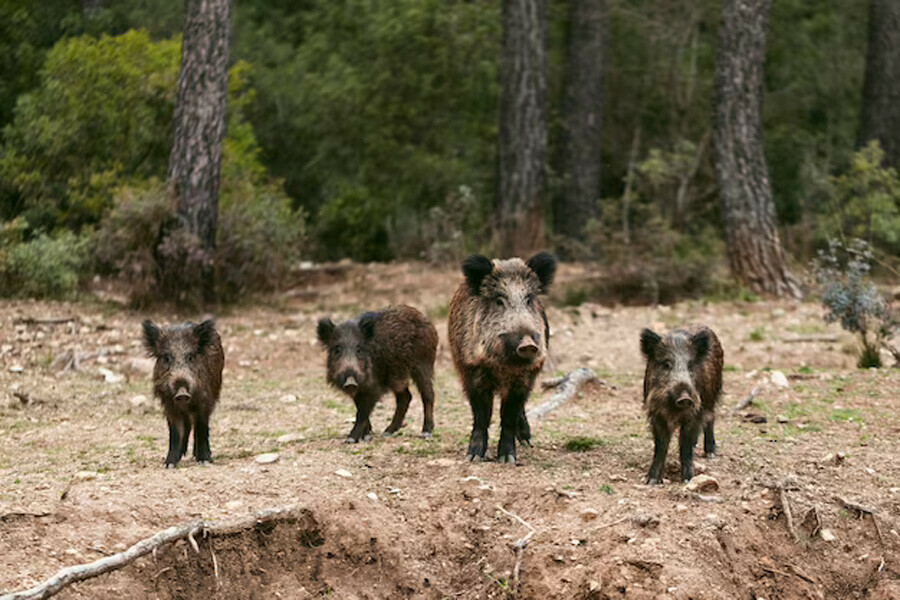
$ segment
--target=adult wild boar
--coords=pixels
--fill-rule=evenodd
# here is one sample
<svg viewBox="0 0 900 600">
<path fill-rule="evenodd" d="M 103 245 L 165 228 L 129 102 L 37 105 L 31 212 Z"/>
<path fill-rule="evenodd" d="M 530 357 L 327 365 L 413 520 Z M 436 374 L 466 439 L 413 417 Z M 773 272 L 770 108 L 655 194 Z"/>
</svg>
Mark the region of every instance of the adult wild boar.
<svg viewBox="0 0 900 600">
<path fill-rule="evenodd" d="M 193 427 L 194 435 L 193 454 L 198 463 L 204 464 L 212 461 L 209 439 L 209 419 L 219 399 L 224 361 L 224 351 L 213 320 L 207 320 L 199 324 L 187 323 L 166 327 L 159 327 L 147 319 L 143 324 L 144 344 L 151 356 L 156 359 L 153 375 L 153 388 L 155 396 L 161 400 L 169 429 L 169 448 L 165 463 L 167 468 L 175 468 L 187 451 L 189 435 Z"/>
<path fill-rule="evenodd" d="M 433 324 L 419 311 L 411 307 L 403 305 L 366 313 L 337 325 L 329 318 L 322 318 L 318 323 L 316 335 L 328 352 L 326 378 L 329 383 L 352 398 L 357 406 L 356 421 L 346 441 L 352 443 L 368 438 L 372 428 L 369 418 L 374 406 L 382 395 L 389 390 L 395 392 L 396 406 L 393 418 L 383 435 L 392 435 L 401 427 L 412 397 L 408 385 L 410 377 L 414 381 L 422 397 L 424 409 L 423 437 L 430 437 L 434 427 L 434 403 L 433 376 L 438 336 Z"/>
<path fill-rule="evenodd" d="M 674 330 L 663 337 L 646 328 L 641 334 L 641 349 L 646 361 L 644 384 L 644 405 L 654 440 L 654 458 L 647 477 L 648 484 L 662 484 L 664 466 L 671 437 L 675 429 L 680 428 L 680 457 L 682 481 L 686 482 L 693 478 L 693 450 L 702 428 L 704 432 L 704 452 L 709 458 L 717 451 L 714 430 L 715 409 L 722 391 L 723 350 L 715 333 L 704 325 L 690 328 Z"/>
<path fill-rule="evenodd" d="M 492 415 L 494 393 L 500 394 L 501 431 L 497 454 L 499 462 L 516 463 L 516 440 L 530 444 L 531 433 L 525 412 L 525 405 L 536 378 L 544 363 L 549 347 L 549 326 L 540 296 L 548 290 L 556 271 L 556 258 L 544 251 L 535 255 L 526 262 L 519 258 L 491 260 L 481 255 L 470 256 L 461 264 L 465 280 L 458 288 L 451 302 L 449 316 L 449 340 L 454 361 L 473 412 L 473 425 L 467 457 L 470 461 L 483 459 L 488 445 L 488 429 Z"/>
</svg>

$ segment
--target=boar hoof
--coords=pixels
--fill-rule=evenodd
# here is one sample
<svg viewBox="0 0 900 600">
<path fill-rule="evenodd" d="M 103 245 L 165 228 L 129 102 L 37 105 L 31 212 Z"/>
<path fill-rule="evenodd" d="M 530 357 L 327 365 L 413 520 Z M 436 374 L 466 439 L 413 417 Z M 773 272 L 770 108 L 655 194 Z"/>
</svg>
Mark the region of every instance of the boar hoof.
<svg viewBox="0 0 900 600">
<path fill-rule="evenodd" d="M 511 454 L 507 454 L 509 455 L 503 455 L 498 457 L 498 462 L 503 463 L 515 464 L 516 462 L 516 456 Z"/>
<path fill-rule="evenodd" d="M 382 433 L 382 437 L 395 437 L 399 435 L 398 431 L 396 430 L 392 430 L 389 428 Z"/>
<path fill-rule="evenodd" d="M 372 440 L 372 436 L 371 433 L 367 433 L 363 435 L 362 440 L 362 441 L 367 442 Z"/>
<path fill-rule="evenodd" d="M 348 436 L 345 441 L 345 443 L 350 444 L 355 444 L 359 442 L 359 440 L 350 436 Z"/>
<path fill-rule="evenodd" d="M 211 461 L 209 460 L 199 460 L 198 459 L 197 464 L 202 467 L 207 467 L 211 466 Z"/>
<path fill-rule="evenodd" d="M 717 458 L 717 454 L 713 451 L 714 452 L 708 452 L 704 453 L 704 458 L 709 459 L 713 459 Z"/>
<path fill-rule="evenodd" d="M 166 462 L 165 467 L 167 469 L 175 469 L 177 466 L 177 464 L 175 463 Z"/>
<path fill-rule="evenodd" d="M 432 437 L 432 432 L 428 431 L 423 431 L 421 435 L 422 438 L 425 439 L 431 439 Z"/>
<path fill-rule="evenodd" d="M 646 484 L 652 486 L 656 486 L 663 485 L 663 480 L 659 478 L 648 477 L 646 481 Z"/>
<path fill-rule="evenodd" d="M 466 458 L 467 461 L 475 463 L 482 462 L 483 459 L 484 458 L 476 454 L 468 454 Z"/>
</svg>

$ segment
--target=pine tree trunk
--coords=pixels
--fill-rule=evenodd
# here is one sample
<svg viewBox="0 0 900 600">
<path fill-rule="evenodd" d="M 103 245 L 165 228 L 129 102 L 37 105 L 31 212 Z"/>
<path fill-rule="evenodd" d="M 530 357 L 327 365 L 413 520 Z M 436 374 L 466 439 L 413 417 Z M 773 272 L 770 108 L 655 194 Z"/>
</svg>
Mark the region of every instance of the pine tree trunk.
<svg viewBox="0 0 900 600">
<path fill-rule="evenodd" d="M 546 41 L 547 35 L 546 0 L 503 0 L 503 36 L 501 64 L 501 92 L 499 150 L 499 190 L 494 229 L 494 241 L 497 252 L 503 256 L 525 255 L 543 246 L 545 242 L 546 155 L 547 151 L 547 60 Z"/>
<path fill-rule="evenodd" d="M 799 285 L 787 268 L 785 255 L 778 233 L 770 180 L 763 150 L 762 129 L 763 72 L 767 29 L 771 0 L 724 0 L 717 63 L 716 83 L 717 97 L 715 132 L 718 175 L 730 265 L 734 277 L 755 292 L 783 296 L 800 297 Z"/>
<path fill-rule="evenodd" d="M 563 104 L 563 148 L 562 173 L 564 180 L 561 193 L 554 198 L 553 211 L 555 232 L 566 240 L 584 242 L 585 226 L 589 220 L 596 217 L 600 182 L 601 166 L 602 67 L 603 63 L 604 0 L 572 0 L 570 5 L 568 53 Z"/>
<path fill-rule="evenodd" d="M 859 145 L 863 146 L 873 139 L 878 139 L 885 152 L 886 161 L 892 166 L 900 168 L 900 2 L 896 0 L 870 0 L 869 17 L 869 37 L 863 96 Z"/>
<path fill-rule="evenodd" d="M 203 262 L 201 283 L 205 300 L 210 301 L 214 296 L 214 282 L 212 256 L 215 247 L 223 142 L 225 133 L 231 5 L 231 0 L 187 0 L 181 64 L 174 121 L 174 141 L 169 162 L 168 181 L 177 199 L 177 211 L 184 227 L 198 239 L 206 258 Z"/>
</svg>

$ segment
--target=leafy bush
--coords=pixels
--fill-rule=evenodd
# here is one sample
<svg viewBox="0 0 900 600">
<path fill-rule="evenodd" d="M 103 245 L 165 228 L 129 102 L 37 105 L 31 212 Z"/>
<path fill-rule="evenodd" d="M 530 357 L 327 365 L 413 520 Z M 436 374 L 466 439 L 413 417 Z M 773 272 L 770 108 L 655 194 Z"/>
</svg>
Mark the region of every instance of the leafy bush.
<svg viewBox="0 0 900 600">
<path fill-rule="evenodd" d="M 831 215 L 825 222 L 829 235 L 837 235 L 843 238 L 860 238 L 895 255 L 900 253 L 900 179 L 896 170 L 884 165 L 884 153 L 878 141 L 874 140 L 854 154 L 849 170 L 843 175 L 832 179 L 831 194 Z"/>
<path fill-rule="evenodd" d="M 90 263 L 90 238 L 88 234 L 78 236 L 71 232 L 64 232 L 52 237 L 43 233 L 29 240 L 23 240 L 28 225 L 22 218 L 3 224 L 0 233 L 0 289 L 3 295 L 24 297 L 57 298 L 69 297 L 74 294 Z"/>
<path fill-rule="evenodd" d="M 858 334 L 861 344 L 858 366 L 864 368 L 881 366 L 879 349 L 886 346 L 900 362 L 900 352 L 888 343 L 900 321 L 887 300 L 883 298 L 869 276 L 874 256 L 870 245 L 865 240 L 855 239 L 846 244 L 836 240 L 830 240 L 827 249 L 820 250 L 812 265 L 817 282 L 822 286 L 822 303 L 828 310 L 824 318 L 826 322 L 839 321 L 843 329 Z"/>
</svg>

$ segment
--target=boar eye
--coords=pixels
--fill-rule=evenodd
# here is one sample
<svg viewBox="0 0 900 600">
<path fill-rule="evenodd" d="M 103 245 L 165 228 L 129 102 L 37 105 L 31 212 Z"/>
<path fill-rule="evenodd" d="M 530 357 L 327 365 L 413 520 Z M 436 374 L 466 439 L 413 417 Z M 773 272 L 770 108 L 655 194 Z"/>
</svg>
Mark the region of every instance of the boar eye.
<svg viewBox="0 0 900 600">
<path fill-rule="evenodd" d="M 361 345 L 357 345 L 356 350 L 357 355 L 361 355 L 362 353 L 362 347 Z"/>
<path fill-rule="evenodd" d="M 340 354 L 342 351 L 342 346 L 340 345 L 336 345 L 332 348 L 335 353 Z"/>
<path fill-rule="evenodd" d="M 174 359 L 173 355 L 170 353 L 166 353 L 161 356 L 161 360 L 163 364 L 167 365 L 172 363 Z"/>
<path fill-rule="evenodd" d="M 496 297 L 495 302 L 496 306 L 501 307 L 505 306 L 505 298 L 501 296 L 497 296 L 499 297 Z"/>
<path fill-rule="evenodd" d="M 533 294 L 529 294 L 526 298 L 526 300 L 527 304 L 532 305 L 533 305 L 537 297 Z"/>
<path fill-rule="evenodd" d="M 664 369 L 669 370 L 673 369 L 673 362 L 667 359 L 662 361 L 662 365 Z"/>
</svg>

